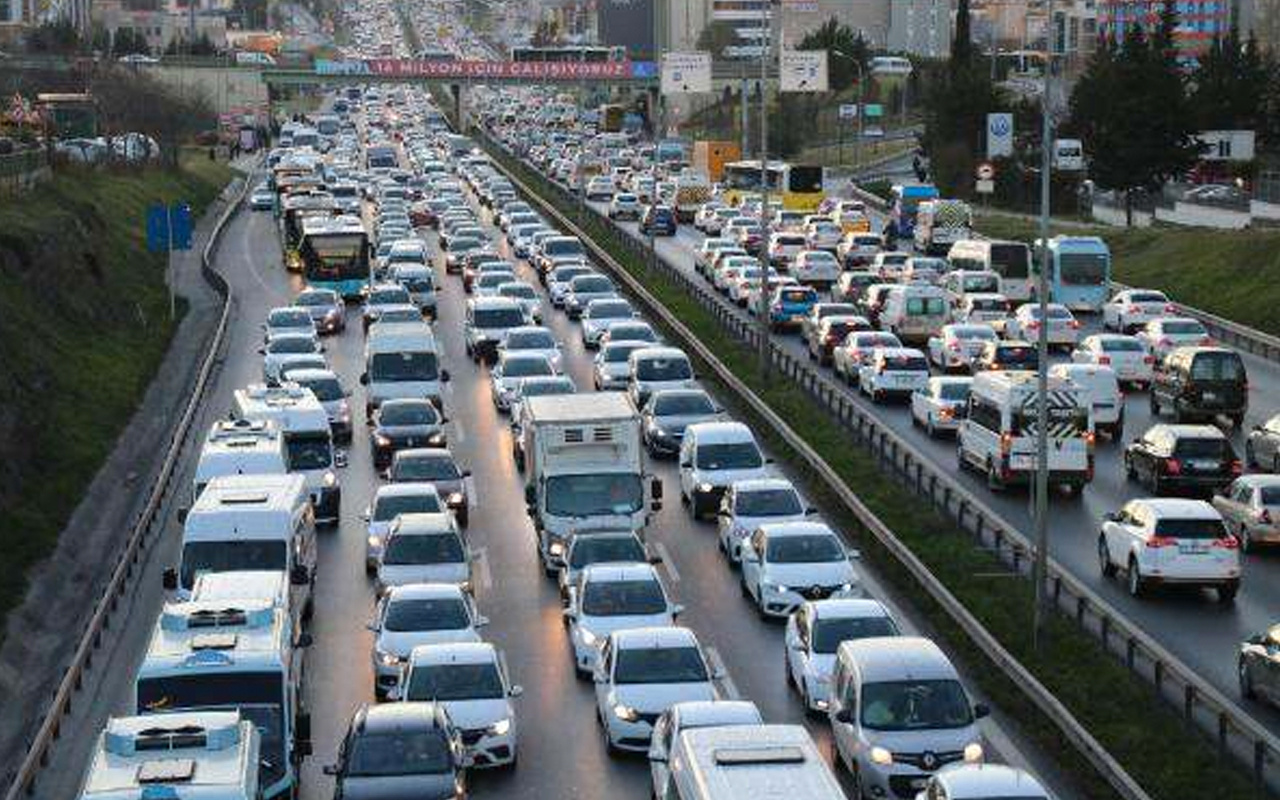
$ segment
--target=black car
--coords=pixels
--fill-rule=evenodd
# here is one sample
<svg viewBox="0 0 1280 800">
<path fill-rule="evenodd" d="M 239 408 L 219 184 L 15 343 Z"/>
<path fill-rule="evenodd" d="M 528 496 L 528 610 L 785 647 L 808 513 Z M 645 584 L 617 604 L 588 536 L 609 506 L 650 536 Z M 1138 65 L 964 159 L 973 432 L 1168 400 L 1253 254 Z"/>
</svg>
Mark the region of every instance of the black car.
<svg viewBox="0 0 1280 800">
<path fill-rule="evenodd" d="M 1256 425 L 1247 436 L 1245 447 L 1246 462 L 1250 467 L 1273 473 L 1280 473 L 1280 414 L 1276 414 L 1261 425 Z"/>
<path fill-rule="evenodd" d="M 354 715 L 342 740 L 336 763 L 324 766 L 323 772 L 335 778 L 334 799 L 347 800 L 460 800 L 466 796 L 465 770 L 470 763 L 460 736 L 442 704 L 428 702 L 403 702 L 361 706 Z"/>
<path fill-rule="evenodd" d="M 677 229 L 677 224 L 673 210 L 667 206 L 657 205 L 651 205 L 646 208 L 639 225 L 641 234 L 649 235 L 675 236 Z"/>
<path fill-rule="evenodd" d="M 1200 419 L 1208 420 L 1224 415 L 1237 427 L 1242 426 L 1248 403 L 1248 383 L 1244 363 L 1236 351 L 1219 347 L 1183 347 L 1173 350 L 1166 358 L 1162 368 L 1155 373 L 1149 396 L 1150 410 L 1153 416 L 1170 410 L 1178 422 Z"/>
<path fill-rule="evenodd" d="M 1178 425 L 1156 424 L 1127 447 L 1124 456 L 1126 477 L 1142 483 L 1156 496 L 1180 493 L 1207 496 L 1225 487 L 1241 474 L 1242 465 L 1226 437 L 1218 428 L 1206 425 Z"/>
<path fill-rule="evenodd" d="M 374 426 L 371 435 L 372 452 L 375 468 L 384 469 L 389 466 L 395 453 L 400 450 L 414 448 L 447 446 L 446 437 L 442 429 L 445 420 L 433 403 L 425 399 L 391 399 L 383 402 L 378 408 L 372 420 Z"/>
</svg>

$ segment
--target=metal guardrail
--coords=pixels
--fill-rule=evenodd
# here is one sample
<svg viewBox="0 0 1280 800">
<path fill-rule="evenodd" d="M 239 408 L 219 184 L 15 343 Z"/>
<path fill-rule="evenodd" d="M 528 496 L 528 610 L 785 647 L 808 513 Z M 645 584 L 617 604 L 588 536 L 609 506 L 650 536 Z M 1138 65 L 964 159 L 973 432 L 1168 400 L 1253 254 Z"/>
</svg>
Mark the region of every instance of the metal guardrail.
<svg viewBox="0 0 1280 800">
<path fill-rule="evenodd" d="M 1105 649 L 1123 661 L 1130 671 L 1150 681 L 1163 698 L 1179 708 L 1185 722 L 1198 725 L 1214 738 L 1220 757 L 1232 756 L 1250 767 L 1257 786 L 1280 784 L 1276 767 L 1280 754 L 1280 738 L 1198 674 L 1059 563 L 1050 558 L 1048 579 L 1050 596 L 1057 610 L 1074 619 L 1079 627 L 1099 638 Z M 773 366 L 818 402 L 889 470 L 975 538 L 977 545 L 991 551 L 1017 573 L 1029 575 L 1034 547 L 1024 534 L 956 480 L 955 476 L 880 421 L 855 400 L 845 386 L 772 343 L 768 349 Z M 647 261 L 659 267 L 738 339 L 756 349 L 761 333 L 758 323 L 685 273 L 654 254 L 644 241 L 597 213 L 601 223 L 613 227 L 618 239 Z M 562 186 L 547 181 L 567 201 L 577 203 L 578 198 Z M 880 198 L 862 192 L 881 205 Z"/>
<path fill-rule="evenodd" d="M 232 303 L 229 283 L 211 267 L 211 255 L 220 240 L 223 228 L 240 206 L 249 189 L 250 181 L 246 177 L 216 224 L 202 252 L 201 259 L 202 276 L 222 298 L 222 310 L 210 347 L 202 362 L 190 396 L 165 451 L 165 457 L 153 483 L 147 501 L 111 574 L 110 580 L 98 601 L 40 725 L 4 796 L 4 800 L 19 800 L 33 792 L 38 773 L 48 765 L 52 746 L 60 736 L 63 719 L 70 711 L 73 697 L 82 689 L 85 675 L 92 667 L 95 652 L 102 646 L 104 632 L 110 627 L 112 616 L 140 566 L 141 555 L 149 539 L 163 530 L 163 518 L 158 514 L 168 493 L 192 422 L 208 387 L 210 377 L 225 339 Z"/>
<path fill-rule="evenodd" d="M 728 390 L 745 400 L 752 412 L 765 421 L 840 500 L 850 513 L 913 577 L 980 650 L 1059 728 L 1063 735 L 1125 800 L 1149 800 L 1149 795 L 1062 704 L 989 632 L 875 513 L 870 510 L 836 472 L 793 428 L 739 378 L 638 280 L 577 225 L 506 169 L 507 177 L 564 229 L 578 236 L 597 261 L 607 269 L 705 365 Z M 718 298 L 698 290 L 691 295 L 723 324 L 730 323 Z M 617 231 L 638 255 L 650 256 L 647 246 L 618 227 Z M 730 325 L 737 337 L 749 342 L 760 333 L 757 326 Z M 687 275 L 660 261 L 667 278 L 687 281 Z M 575 198 L 560 187 L 547 182 L 572 202 Z"/>
</svg>

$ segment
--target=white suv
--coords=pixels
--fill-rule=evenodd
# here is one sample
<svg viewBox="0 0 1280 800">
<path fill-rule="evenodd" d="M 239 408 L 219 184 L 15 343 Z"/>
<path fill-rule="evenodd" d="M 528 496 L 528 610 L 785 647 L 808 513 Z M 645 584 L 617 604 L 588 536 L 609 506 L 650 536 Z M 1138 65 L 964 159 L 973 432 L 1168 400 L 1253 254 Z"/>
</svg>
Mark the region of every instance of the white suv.
<svg viewBox="0 0 1280 800">
<path fill-rule="evenodd" d="M 1162 584 L 1180 584 L 1215 588 L 1221 603 L 1232 604 L 1240 586 L 1241 572 L 1239 541 L 1227 531 L 1219 511 L 1207 502 L 1196 500 L 1159 498 L 1131 500 L 1117 512 L 1105 515 L 1098 541 L 1098 557 L 1102 574 L 1109 577 L 1121 570 L 1126 571 L 1128 592 L 1136 598 L 1152 586 Z"/>
</svg>

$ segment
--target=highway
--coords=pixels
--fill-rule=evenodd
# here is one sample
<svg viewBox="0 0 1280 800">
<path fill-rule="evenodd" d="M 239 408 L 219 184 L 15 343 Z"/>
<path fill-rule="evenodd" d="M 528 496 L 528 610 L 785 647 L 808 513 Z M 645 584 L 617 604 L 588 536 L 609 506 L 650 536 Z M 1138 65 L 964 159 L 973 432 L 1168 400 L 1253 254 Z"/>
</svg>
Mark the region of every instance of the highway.
<svg viewBox="0 0 1280 800">
<path fill-rule="evenodd" d="M 1095 477 L 1080 501 L 1051 495 L 1050 553 L 1119 610 L 1142 625 L 1146 631 L 1230 697 L 1237 697 L 1236 654 L 1240 641 L 1275 624 L 1280 603 L 1280 554 L 1262 549 L 1244 556 L 1245 565 L 1242 589 L 1232 607 L 1219 606 L 1209 591 L 1163 589 L 1136 600 L 1127 594 L 1121 581 L 1101 578 L 1097 562 L 1096 543 L 1101 517 L 1146 491 L 1124 478 L 1122 462 L 1123 445 L 1154 424 L 1145 392 L 1129 392 L 1125 404 L 1125 438 L 1121 444 L 1099 437 Z M 914 427 L 906 405 L 876 406 L 852 387 L 846 391 L 893 430 L 904 437 L 945 470 L 957 473 L 954 441 L 949 438 L 930 439 L 923 430 Z M 1248 370 L 1250 406 L 1243 431 L 1275 414 L 1280 393 L 1280 365 L 1242 352 Z M 957 478 L 1028 535 L 1033 526 L 1029 492 L 1015 488 L 998 494 L 988 491 L 984 477 L 964 471 Z M 654 240 L 660 257 L 696 278 L 692 257 L 704 236 L 691 226 L 681 226 L 676 236 Z M 1265 704 L 1239 699 L 1262 722 L 1280 727 L 1280 713 Z M 792 355 L 805 359 L 805 346 L 797 334 L 777 336 Z M 1081 337 L 1100 330 L 1100 318 L 1083 317 Z M 1227 431 L 1237 454 L 1244 455 L 1244 436 L 1241 430 Z M 622 222 L 621 226 L 639 239 L 635 222 Z M 608 204 L 591 202 L 591 207 L 603 214 Z M 877 219 L 872 224 L 877 231 L 884 222 Z M 736 310 L 744 319 L 748 312 Z"/>
</svg>

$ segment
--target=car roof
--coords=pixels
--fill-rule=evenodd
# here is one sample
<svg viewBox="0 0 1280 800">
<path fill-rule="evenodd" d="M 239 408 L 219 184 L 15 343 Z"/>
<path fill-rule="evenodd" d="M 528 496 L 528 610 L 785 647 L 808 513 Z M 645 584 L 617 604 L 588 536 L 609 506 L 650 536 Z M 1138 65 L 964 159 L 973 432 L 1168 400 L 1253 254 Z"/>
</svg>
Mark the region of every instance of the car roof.
<svg viewBox="0 0 1280 800">
<path fill-rule="evenodd" d="M 976 764 L 962 764 L 940 770 L 936 773 L 936 780 L 947 788 L 947 797 L 956 800 L 968 800 L 973 797 L 985 800 L 995 800 L 1006 797 L 1024 800 L 1041 797 L 1048 798 L 1048 792 L 1038 780 L 1027 772 L 1005 765 L 989 763 Z"/>
<path fill-rule="evenodd" d="M 588 565 L 582 572 L 582 581 L 587 582 L 627 582 L 645 580 L 659 580 L 656 570 L 651 564 L 632 562 L 607 562 Z"/>
<path fill-rule="evenodd" d="M 1177 498 L 1165 498 L 1143 498 L 1136 501 L 1150 509 L 1157 517 L 1166 518 L 1213 519 L 1222 519 L 1220 514 L 1210 503 L 1200 500 Z"/>
<path fill-rule="evenodd" d="M 1227 438 L 1223 432 L 1215 426 L 1207 424 L 1174 424 L 1160 423 L 1153 426 L 1147 433 L 1158 432 L 1178 438 L 1200 438 L 1222 440 Z"/>
<path fill-rule="evenodd" d="M 900 636 L 896 637 L 872 637 L 841 642 L 837 657 L 851 658 L 859 664 L 863 681 L 872 682 L 911 680 L 936 680 L 959 679 L 955 668 L 935 642 L 923 637 Z"/>
<path fill-rule="evenodd" d="M 392 531 L 392 536 L 426 536 L 456 534 L 456 529 L 451 511 L 441 511 L 439 512 L 418 512 L 398 515 Z"/>
<path fill-rule="evenodd" d="M 822 535 L 837 536 L 832 528 L 823 522 L 808 520 L 798 520 L 794 521 L 764 523 L 758 527 L 768 538 L 780 538 L 784 537 Z"/>
<path fill-rule="evenodd" d="M 674 704 L 670 707 L 671 716 L 681 730 L 722 725 L 759 724 L 763 722 L 762 715 L 755 703 L 748 700 L 715 700 L 711 701 L 687 701 Z"/>
<path fill-rule="evenodd" d="M 375 501 L 387 497 L 406 497 L 426 495 L 439 495 L 435 483 L 422 481 L 385 484 L 378 487 L 374 497 Z"/>
<path fill-rule="evenodd" d="M 402 702 L 394 703 L 365 704 L 357 712 L 353 726 L 358 734 L 369 734 L 389 732 L 401 732 L 436 729 L 442 727 L 437 723 L 443 720 L 442 708 L 431 702 Z"/>
<path fill-rule="evenodd" d="M 796 490 L 791 481 L 785 478 L 774 477 L 772 478 L 756 478 L 733 481 L 729 488 L 737 493 L 759 491 Z"/>
<path fill-rule="evenodd" d="M 698 646 L 697 636 L 688 628 L 677 626 L 652 626 L 626 629 L 613 632 L 611 636 L 615 650 L 632 649 L 653 649 Z"/>
<path fill-rule="evenodd" d="M 471 664 L 497 663 L 499 659 L 497 648 L 490 642 L 463 642 L 437 643 L 416 646 L 411 650 L 410 659 L 414 665 Z"/>
<path fill-rule="evenodd" d="M 386 596 L 389 603 L 406 600 L 449 599 L 463 599 L 463 591 L 457 584 L 435 583 L 412 583 L 395 586 L 391 588 Z"/>
<path fill-rule="evenodd" d="M 744 423 L 733 421 L 714 421 L 710 422 L 695 423 L 686 430 L 686 436 L 691 435 L 700 441 L 705 443 L 755 441 L 752 431 Z"/>
<path fill-rule="evenodd" d="M 877 600 L 866 598 L 829 598 L 821 600 L 809 601 L 805 604 L 814 612 L 814 616 L 819 619 L 864 618 L 891 617 L 890 611 Z"/>
</svg>

